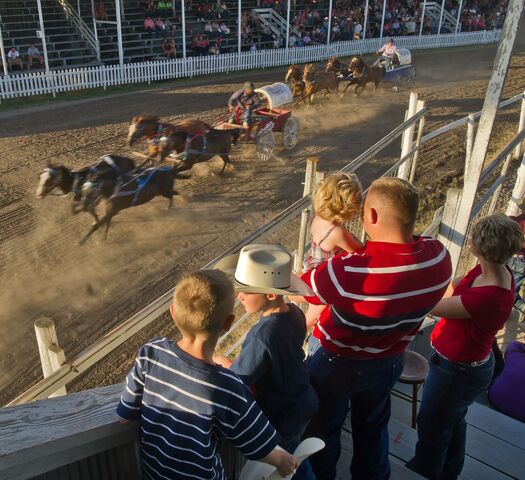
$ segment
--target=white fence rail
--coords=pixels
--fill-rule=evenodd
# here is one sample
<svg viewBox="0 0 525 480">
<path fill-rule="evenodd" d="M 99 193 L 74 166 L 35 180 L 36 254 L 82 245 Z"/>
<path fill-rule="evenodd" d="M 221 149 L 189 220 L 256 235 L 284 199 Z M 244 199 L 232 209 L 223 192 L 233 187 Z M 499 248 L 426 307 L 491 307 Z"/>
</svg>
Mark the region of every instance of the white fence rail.
<svg viewBox="0 0 525 480">
<path fill-rule="evenodd" d="M 0 99 L 4 99 L 43 94 L 50 94 L 85 89 L 172 79 L 217 73 L 228 72 L 319 61 L 334 55 L 341 57 L 374 52 L 380 47 L 382 40 L 375 38 L 356 41 L 339 42 L 328 45 L 318 45 L 306 47 L 286 49 L 264 50 L 254 53 L 248 52 L 224 54 L 216 56 L 190 57 L 185 59 L 167 60 L 127 64 L 122 66 L 104 65 L 90 67 L 52 71 L 48 73 L 36 72 L 0 77 Z M 424 49 L 485 44 L 498 42 L 501 30 L 439 35 L 397 37 L 397 46 L 412 49 Z"/>
</svg>

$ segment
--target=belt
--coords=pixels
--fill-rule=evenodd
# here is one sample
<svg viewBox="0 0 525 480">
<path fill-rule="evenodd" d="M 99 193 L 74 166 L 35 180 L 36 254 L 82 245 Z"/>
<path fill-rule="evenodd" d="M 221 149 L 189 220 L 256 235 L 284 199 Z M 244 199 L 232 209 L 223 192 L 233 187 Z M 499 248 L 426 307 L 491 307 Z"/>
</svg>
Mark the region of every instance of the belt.
<svg viewBox="0 0 525 480">
<path fill-rule="evenodd" d="M 472 362 L 460 362 L 448 359 L 447 357 L 443 355 L 435 349 L 435 348 L 432 344 L 432 347 L 437 354 L 442 358 L 452 363 L 465 367 L 475 367 L 480 366 L 486 363 L 490 360 L 491 356 L 490 352 L 487 357 L 484 359 L 480 361 Z"/>
</svg>

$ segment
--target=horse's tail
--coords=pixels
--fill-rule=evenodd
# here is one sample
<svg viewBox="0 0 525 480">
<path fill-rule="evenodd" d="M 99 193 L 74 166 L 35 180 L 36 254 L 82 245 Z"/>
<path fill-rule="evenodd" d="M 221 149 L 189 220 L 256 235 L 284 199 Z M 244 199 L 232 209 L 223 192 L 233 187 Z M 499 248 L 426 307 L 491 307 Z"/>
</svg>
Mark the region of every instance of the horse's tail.
<svg viewBox="0 0 525 480">
<path fill-rule="evenodd" d="M 233 129 L 231 130 L 232 138 L 232 144 L 236 146 L 241 135 L 241 129 Z"/>
</svg>

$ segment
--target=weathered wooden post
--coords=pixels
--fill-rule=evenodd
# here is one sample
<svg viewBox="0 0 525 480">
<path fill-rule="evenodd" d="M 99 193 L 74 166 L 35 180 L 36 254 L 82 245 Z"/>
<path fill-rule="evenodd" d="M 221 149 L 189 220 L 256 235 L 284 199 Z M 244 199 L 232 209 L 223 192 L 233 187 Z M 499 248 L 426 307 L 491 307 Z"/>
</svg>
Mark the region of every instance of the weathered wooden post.
<svg viewBox="0 0 525 480">
<path fill-rule="evenodd" d="M 418 130 L 416 140 L 416 145 L 417 149 L 414 153 L 410 168 L 410 175 L 409 179 L 410 183 L 414 182 L 419 154 L 419 150 L 421 146 L 422 136 L 423 136 L 423 132 L 425 125 L 425 115 L 419 121 Z M 422 111 L 425 107 L 425 101 L 418 99 L 416 112 Z"/>
<path fill-rule="evenodd" d="M 503 185 L 502 181 L 497 187 L 493 194 L 487 215 L 493 214 L 496 208 L 499 197 Z M 502 177 L 506 177 L 510 163 L 514 154 L 511 153 L 507 155 L 500 174 L 500 178 Z"/>
<path fill-rule="evenodd" d="M 405 157 L 409 153 L 412 148 L 415 125 L 412 125 L 403 132 L 402 139 L 401 158 Z M 415 115 L 418 103 L 418 92 L 411 92 L 410 96 L 408 112 L 405 120 L 409 119 Z M 410 173 L 411 162 L 408 160 L 399 166 L 397 177 L 401 179 L 408 180 Z"/>
<path fill-rule="evenodd" d="M 310 213 L 308 208 L 302 210 L 297 253 L 294 259 L 294 270 L 297 271 L 301 270 L 303 258 L 304 258 L 305 248 L 307 241 L 307 237 Z M 303 193 L 303 197 L 312 194 L 315 188 L 317 176 L 317 164 L 320 158 L 316 157 L 308 157 L 306 166 L 305 179 Z"/>
<path fill-rule="evenodd" d="M 475 137 L 475 122 L 476 122 L 474 114 L 469 114 L 468 117 L 467 123 L 466 146 L 466 152 L 465 171 L 469 170 L 469 163 L 471 155 Z"/>
<path fill-rule="evenodd" d="M 521 164 L 518 170 L 517 175 L 516 182 L 506 211 L 506 215 L 516 216 L 520 214 L 520 210 L 519 206 L 518 206 L 525 194 L 525 152 L 523 155 Z"/>
<path fill-rule="evenodd" d="M 65 355 L 63 350 L 59 347 L 54 322 L 50 318 L 44 317 L 35 321 L 34 325 L 44 378 L 49 377 L 65 363 Z M 48 397 L 55 397 L 68 394 L 65 386 L 60 388 Z"/>
<path fill-rule="evenodd" d="M 520 119 L 519 120 L 518 134 L 525 129 L 525 92 L 523 92 L 523 97 L 521 103 Z M 516 147 L 514 153 L 514 159 L 518 159 L 521 155 L 522 149 L 522 142 L 520 142 Z"/>
<path fill-rule="evenodd" d="M 459 189 L 452 188 L 448 190 L 441 223 L 437 238 L 450 252 L 452 244 L 462 241 L 461 237 L 455 229 L 455 226 L 459 212 L 459 207 L 463 191 Z M 458 254 L 457 261 L 452 262 L 454 269 L 457 265 L 459 260 L 459 252 Z"/>
</svg>

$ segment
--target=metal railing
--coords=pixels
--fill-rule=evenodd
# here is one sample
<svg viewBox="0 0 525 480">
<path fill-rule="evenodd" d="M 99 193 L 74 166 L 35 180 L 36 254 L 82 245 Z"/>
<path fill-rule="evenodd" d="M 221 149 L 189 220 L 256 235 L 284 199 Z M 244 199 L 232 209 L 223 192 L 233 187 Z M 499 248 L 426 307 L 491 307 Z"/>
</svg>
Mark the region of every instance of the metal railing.
<svg viewBox="0 0 525 480">
<path fill-rule="evenodd" d="M 68 19 L 73 23 L 77 30 L 85 41 L 90 45 L 96 54 L 99 63 L 101 58 L 100 51 L 100 45 L 97 38 L 95 34 L 88 26 L 84 21 L 76 10 L 71 6 L 67 0 L 57 0 L 64 10 Z"/>
</svg>

